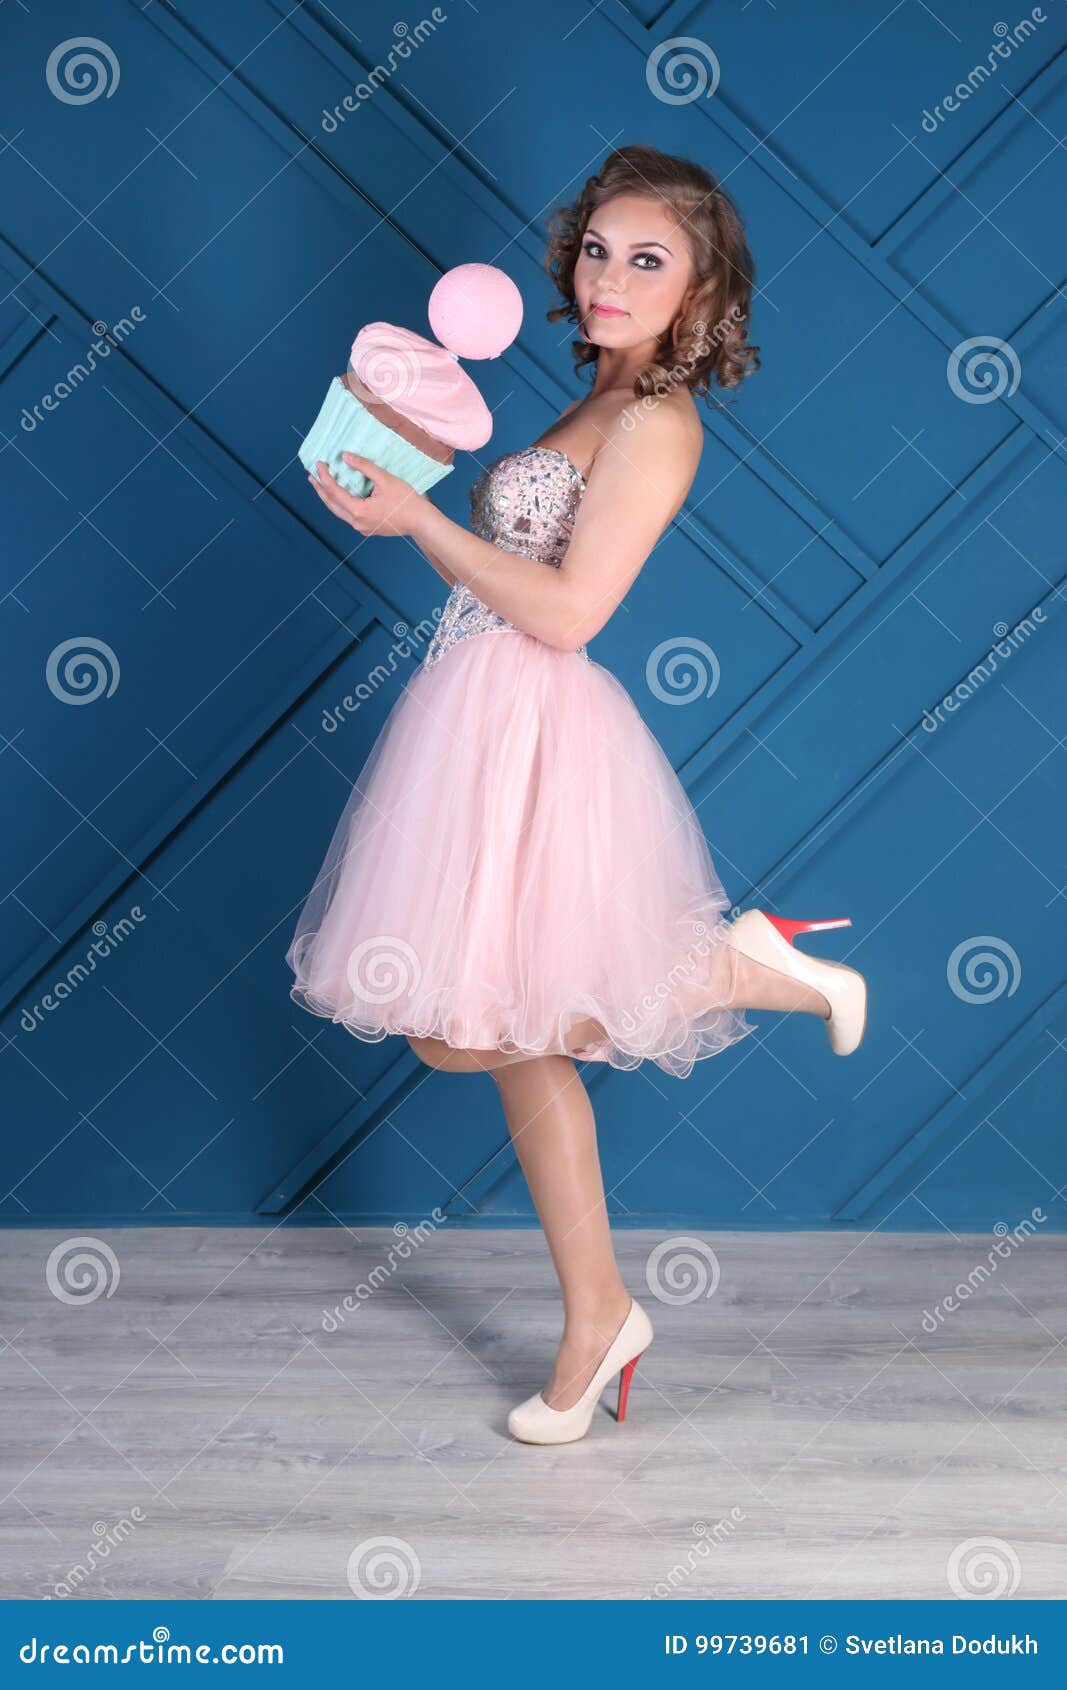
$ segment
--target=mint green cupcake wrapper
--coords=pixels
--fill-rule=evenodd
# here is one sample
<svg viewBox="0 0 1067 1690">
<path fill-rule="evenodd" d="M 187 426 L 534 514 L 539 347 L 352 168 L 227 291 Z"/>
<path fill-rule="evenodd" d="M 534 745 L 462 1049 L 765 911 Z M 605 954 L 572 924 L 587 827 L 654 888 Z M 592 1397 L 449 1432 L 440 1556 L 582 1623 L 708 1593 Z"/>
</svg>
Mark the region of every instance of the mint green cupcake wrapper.
<svg viewBox="0 0 1067 1690">
<path fill-rule="evenodd" d="M 371 484 L 365 475 L 342 461 L 341 454 L 346 451 L 365 457 L 406 481 L 418 492 L 424 492 L 452 472 L 454 465 L 438 462 L 392 431 L 371 414 L 338 377 L 333 377 L 316 419 L 298 451 L 302 464 L 317 479 L 317 461 L 323 460 L 338 483 L 354 495 L 364 498 L 371 492 Z"/>
</svg>

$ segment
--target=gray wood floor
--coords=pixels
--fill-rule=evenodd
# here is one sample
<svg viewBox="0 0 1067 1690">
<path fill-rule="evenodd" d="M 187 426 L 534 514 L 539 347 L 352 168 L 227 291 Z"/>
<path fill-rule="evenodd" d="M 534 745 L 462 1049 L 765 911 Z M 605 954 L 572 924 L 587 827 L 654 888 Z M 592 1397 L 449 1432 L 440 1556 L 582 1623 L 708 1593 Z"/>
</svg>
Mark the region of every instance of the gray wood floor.
<svg viewBox="0 0 1067 1690">
<path fill-rule="evenodd" d="M 390 1267 L 391 1231 L 154 1229 L 105 1233 L 121 1272 L 112 1294 L 68 1303 L 48 1289 L 48 1256 L 77 1230 L 3 1232 L 0 1304 L 0 1594 L 8 1598 L 68 1593 L 85 1598 L 339 1598 L 399 1579 L 415 1598 L 953 1597 L 954 1582 L 1020 1597 L 1061 1598 L 1067 1590 L 1066 1238 L 1034 1236 L 940 1322 L 922 1318 L 988 1257 L 991 1236 L 707 1233 L 722 1275 L 712 1295 L 670 1305 L 646 1288 L 646 1262 L 669 1232 L 616 1234 L 626 1282 L 651 1314 L 657 1337 L 636 1371 L 626 1424 L 614 1423 L 609 1389 L 585 1441 L 553 1449 L 518 1445 L 505 1433 L 506 1409 L 546 1381 L 560 1323 L 551 1265 L 538 1231 L 449 1231 L 445 1225 Z M 323 1319 L 378 1269 L 378 1283 L 339 1324 Z"/>
</svg>

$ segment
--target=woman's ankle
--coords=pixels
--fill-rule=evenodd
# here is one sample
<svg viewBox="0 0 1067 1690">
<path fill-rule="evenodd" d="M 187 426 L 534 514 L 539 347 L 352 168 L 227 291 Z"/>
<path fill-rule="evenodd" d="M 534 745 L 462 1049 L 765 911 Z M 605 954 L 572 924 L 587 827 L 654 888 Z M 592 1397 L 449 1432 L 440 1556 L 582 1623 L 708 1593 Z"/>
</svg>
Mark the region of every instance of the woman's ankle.
<svg viewBox="0 0 1067 1690">
<path fill-rule="evenodd" d="M 580 1334 L 593 1334 L 611 1339 L 627 1315 L 632 1298 L 621 1283 L 616 1287 L 608 1289 L 591 1298 L 583 1298 L 580 1303 L 568 1306 L 565 1311 L 564 1337 L 568 1337 Z"/>
<path fill-rule="evenodd" d="M 782 1012 L 810 1012 L 825 1020 L 830 1012 L 830 1005 L 825 996 L 814 987 L 753 958 L 741 954 L 737 961 L 736 986 L 731 1002 L 734 1007 L 772 1010 Z"/>
</svg>

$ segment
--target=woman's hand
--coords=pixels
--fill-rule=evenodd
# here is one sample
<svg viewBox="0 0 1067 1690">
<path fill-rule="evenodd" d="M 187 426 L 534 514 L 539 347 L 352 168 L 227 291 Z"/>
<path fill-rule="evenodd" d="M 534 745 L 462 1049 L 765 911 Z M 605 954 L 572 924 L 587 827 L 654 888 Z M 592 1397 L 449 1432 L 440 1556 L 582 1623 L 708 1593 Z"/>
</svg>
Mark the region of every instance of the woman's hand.
<svg viewBox="0 0 1067 1690">
<path fill-rule="evenodd" d="M 363 473 L 372 482 L 372 492 L 364 498 L 351 494 L 338 483 L 322 460 L 317 461 L 318 480 L 309 473 L 308 479 L 322 501 L 333 513 L 362 534 L 399 537 L 413 534 L 421 510 L 428 501 L 409 484 L 364 457 L 345 451 L 341 456 L 347 465 Z"/>
</svg>

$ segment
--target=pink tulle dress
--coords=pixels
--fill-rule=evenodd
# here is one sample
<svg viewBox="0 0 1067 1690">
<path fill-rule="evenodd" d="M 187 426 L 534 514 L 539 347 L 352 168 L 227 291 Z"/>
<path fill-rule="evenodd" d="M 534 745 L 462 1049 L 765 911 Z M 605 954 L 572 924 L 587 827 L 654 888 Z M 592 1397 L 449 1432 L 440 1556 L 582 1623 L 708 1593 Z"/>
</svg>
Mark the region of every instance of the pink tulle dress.
<svg viewBox="0 0 1067 1690">
<path fill-rule="evenodd" d="M 452 589 L 426 656 L 389 715 L 341 813 L 318 877 L 301 911 L 286 958 L 295 978 L 289 994 L 301 1006 L 372 1042 L 391 1034 L 436 1037 L 460 1048 L 567 1054 L 629 1070 L 647 1059 L 675 1077 L 755 1030 L 731 1004 L 738 953 L 728 941 L 728 903 L 695 813 L 664 752 L 616 676 L 580 651 L 562 651 L 513 626 L 458 582 Z M 558 567 L 565 553 L 586 483 L 574 463 L 558 449 L 534 446 L 496 458 L 471 487 L 472 528 L 503 549 Z M 592 1018 L 604 1034 L 575 1049 L 568 1030 Z"/>
</svg>

